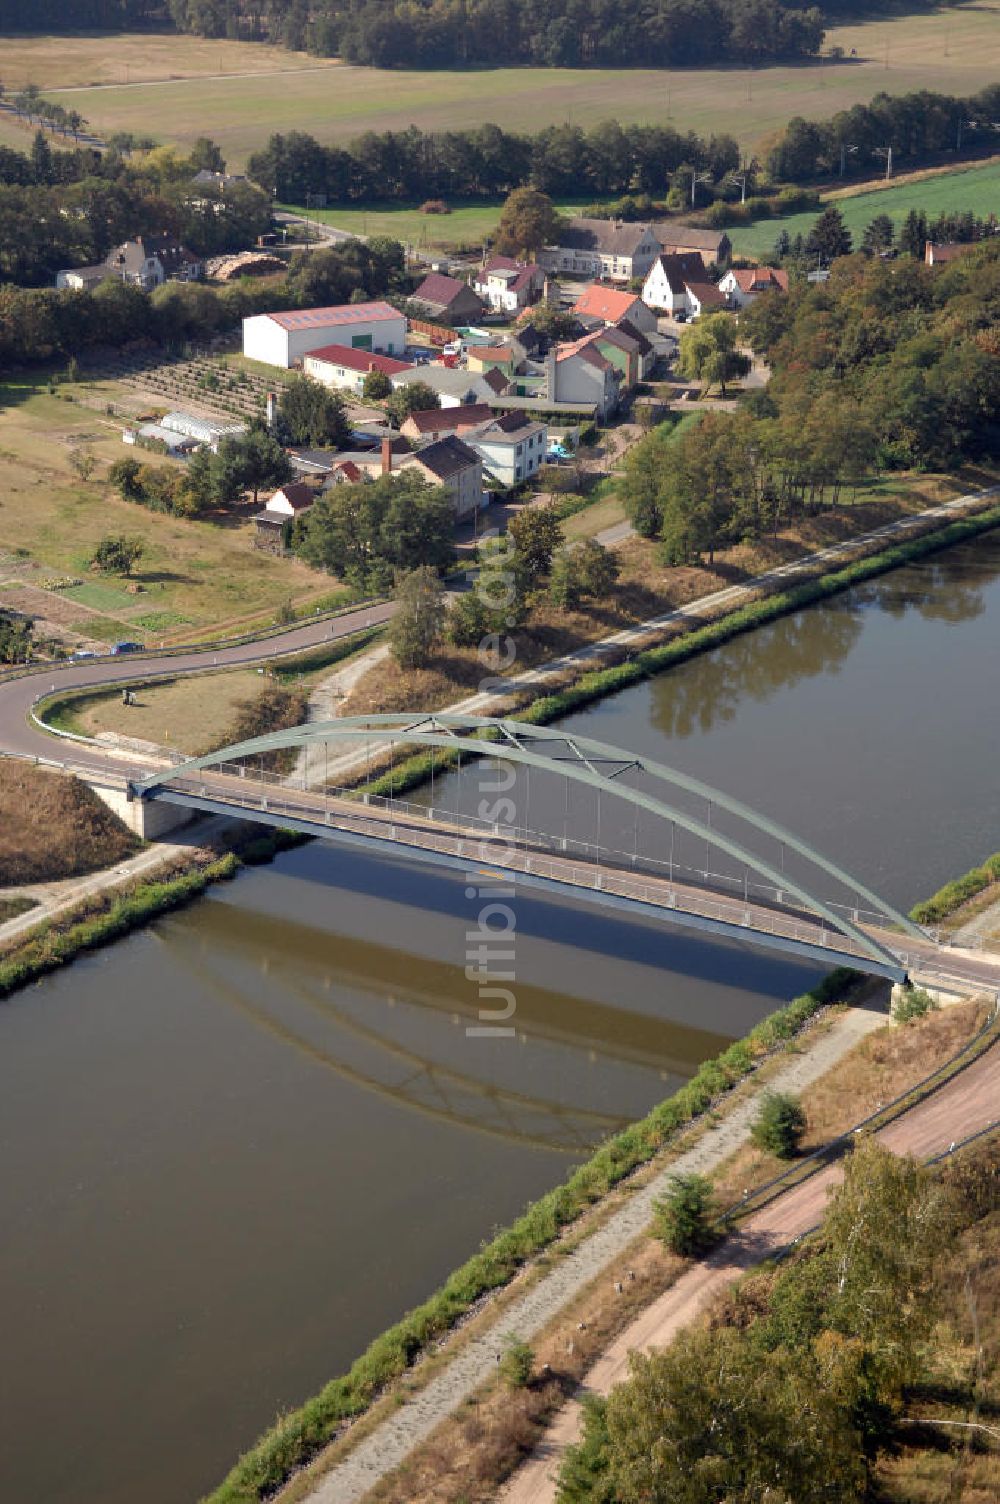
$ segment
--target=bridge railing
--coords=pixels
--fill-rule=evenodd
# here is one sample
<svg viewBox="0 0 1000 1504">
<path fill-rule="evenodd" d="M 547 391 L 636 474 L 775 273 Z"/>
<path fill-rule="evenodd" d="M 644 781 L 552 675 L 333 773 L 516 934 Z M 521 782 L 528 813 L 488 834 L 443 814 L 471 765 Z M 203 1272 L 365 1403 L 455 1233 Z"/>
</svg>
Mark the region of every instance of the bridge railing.
<svg viewBox="0 0 1000 1504">
<path fill-rule="evenodd" d="M 554 843 L 550 851 L 525 838 L 522 829 L 481 821 L 468 838 L 456 828 L 455 813 L 437 811 L 437 819 L 454 827 L 448 833 L 435 831 L 431 825 L 406 822 L 432 820 L 427 807 L 379 798 L 377 804 L 389 818 L 366 817 L 364 800 L 337 799 L 335 808 L 321 794 L 312 801 L 290 789 L 280 775 L 254 773 L 249 782 L 267 784 L 267 793 L 251 792 L 237 765 L 220 765 L 214 771 L 235 772 L 244 787 L 226 787 L 221 798 L 236 808 L 265 812 L 271 817 L 305 819 L 318 826 L 350 831 L 415 849 L 429 851 L 594 891 L 605 892 L 660 908 L 689 913 L 727 925 L 868 959 L 867 952 L 850 937 L 829 928 L 819 917 L 811 920 L 793 910 L 755 907 L 749 900 L 712 894 L 703 885 L 686 885 L 679 865 L 670 877 L 663 863 L 661 872 L 645 872 L 595 859 L 598 849 L 590 842 L 588 849 L 594 856 L 563 851 L 561 838 L 546 837 Z M 220 800 L 219 785 L 197 778 L 173 780 L 163 788 Z M 376 806 L 374 795 L 367 803 Z"/>
<path fill-rule="evenodd" d="M 289 792 L 298 787 L 305 793 L 453 826 L 460 824 L 476 831 L 523 846 L 544 849 L 601 865 L 644 871 L 667 880 L 686 880 L 696 884 L 722 890 L 744 900 L 789 910 L 789 898 L 782 889 L 746 874 L 742 876 L 687 862 L 574 837 L 566 833 L 559 835 L 528 825 L 491 822 L 467 811 L 399 798 L 361 792 L 355 787 L 330 786 L 311 790 L 305 780 L 293 784 L 288 776 L 239 763 L 219 763 L 213 771 Z M 828 906 L 851 921 L 885 927 L 885 916 L 859 905 L 827 899 Z"/>
</svg>

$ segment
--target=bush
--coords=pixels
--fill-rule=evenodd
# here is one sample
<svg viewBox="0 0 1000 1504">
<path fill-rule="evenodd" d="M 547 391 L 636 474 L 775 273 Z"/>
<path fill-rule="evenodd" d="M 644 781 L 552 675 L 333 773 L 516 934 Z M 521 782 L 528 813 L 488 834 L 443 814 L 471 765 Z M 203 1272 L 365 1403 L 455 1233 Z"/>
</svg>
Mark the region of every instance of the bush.
<svg viewBox="0 0 1000 1504">
<path fill-rule="evenodd" d="M 797 1097 L 786 1094 L 769 1091 L 763 1095 L 758 1115 L 751 1129 L 751 1135 L 754 1143 L 763 1150 L 784 1159 L 792 1158 L 796 1152 L 806 1125 L 806 1116 Z"/>
<path fill-rule="evenodd" d="M 916 987 L 911 984 L 905 984 L 902 995 L 892 1008 L 892 1015 L 897 1023 L 905 1023 L 924 1016 L 927 1012 L 935 1010 L 938 1005 L 927 991 Z"/>
<path fill-rule="evenodd" d="M 713 1189 L 709 1180 L 700 1174 L 672 1176 L 666 1195 L 655 1204 L 655 1228 L 657 1234 L 671 1251 L 685 1257 L 695 1257 L 707 1251 L 717 1241 L 718 1233 L 713 1225 L 714 1205 Z"/>
<path fill-rule="evenodd" d="M 535 1356 L 532 1348 L 522 1340 L 510 1334 L 505 1340 L 505 1347 L 499 1363 L 500 1374 L 508 1388 L 512 1390 L 526 1387 L 530 1378 Z"/>
</svg>

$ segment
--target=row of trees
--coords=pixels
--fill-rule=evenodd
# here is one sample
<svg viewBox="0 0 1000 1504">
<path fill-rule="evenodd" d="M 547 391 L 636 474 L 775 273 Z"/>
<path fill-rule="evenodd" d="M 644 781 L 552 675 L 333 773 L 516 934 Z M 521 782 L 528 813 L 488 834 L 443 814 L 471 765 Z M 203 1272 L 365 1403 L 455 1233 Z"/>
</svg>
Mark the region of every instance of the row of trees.
<svg viewBox="0 0 1000 1504">
<path fill-rule="evenodd" d="M 675 177 L 690 197 L 690 170 L 708 174 L 721 190 L 727 176 L 740 165 L 740 151 L 734 137 L 723 134 L 705 138 L 664 125 L 623 126 L 611 119 L 586 129 L 566 123 L 547 127 L 533 136 L 506 131 L 491 122 L 464 131 L 424 132 L 414 125 L 400 131 L 369 132 L 343 145 L 324 146 L 304 131 L 272 135 L 266 147 L 250 157 L 247 170 L 254 181 L 283 201 L 305 203 L 308 196 L 323 194 L 339 203 L 447 198 L 495 198 L 529 182 L 551 194 L 665 194 Z"/>
<path fill-rule="evenodd" d="M 924 90 L 896 96 L 879 92 L 868 105 L 858 104 L 822 122 L 793 116 L 767 156 L 767 170 L 776 181 L 803 182 L 830 176 L 870 176 L 886 170 L 886 153 L 891 146 L 894 164 L 912 167 L 931 156 L 947 152 L 966 155 L 995 149 L 1000 111 L 1000 85 L 994 84 L 969 97 L 957 97 Z"/>
<path fill-rule="evenodd" d="M 800 281 L 785 295 L 762 295 L 741 317 L 741 335 L 773 368 L 769 387 L 734 413 L 709 414 L 675 432 L 664 426 L 643 438 L 628 455 L 620 494 L 639 534 L 662 540 L 667 561 L 682 564 L 713 555 L 723 545 L 761 537 L 796 516 L 836 503 L 867 475 L 882 468 L 946 468 L 995 453 L 1000 436 L 1000 242 L 993 239 L 942 270 L 913 265 L 904 276 L 880 260 L 859 256 L 837 260 L 827 283 L 812 286 Z M 719 380 L 734 354 L 717 315 L 681 338 L 681 367 L 707 380 Z"/>
<path fill-rule="evenodd" d="M 693 66 L 726 60 L 763 62 L 814 56 L 822 44 L 824 29 L 821 11 L 784 5 L 778 0 L 638 0 L 625 11 L 605 0 L 465 0 L 433 0 L 419 7 L 401 1 L 359 0 L 347 7 L 336 0 L 259 0 L 250 8 L 239 0 L 170 0 L 170 12 L 179 28 L 208 36 L 265 36 L 291 47 L 380 67 L 449 67 L 496 63 L 496 36 L 502 35 L 505 62 L 560 67 L 624 65 Z"/>
<path fill-rule="evenodd" d="M 922 260 L 928 239 L 936 244 L 952 242 L 972 243 L 997 234 L 997 217 L 980 218 L 971 212 L 945 212 L 931 220 L 923 210 L 912 209 L 908 213 L 897 234 L 894 220 L 886 213 L 875 215 L 865 228 L 858 248 L 867 255 L 882 255 L 900 252 Z M 819 216 L 809 234 L 790 237 L 787 230 L 779 232 L 775 242 L 773 257 L 778 263 L 828 266 L 835 258 L 851 254 L 853 239 L 840 209 L 831 203 Z"/>
<path fill-rule="evenodd" d="M 557 1499 L 567 1504 L 711 1504 L 720 1499 L 794 1499 L 799 1504 L 849 1504 L 868 1495 L 878 1454 L 894 1444 L 907 1390 L 926 1372 L 926 1348 L 942 1293 L 934 1273 L 953 1242 L 957 1227 L 976 1216 L 928 1171 L 866 1139 L 855 1148 L 827 1213 L 820 1239 L 780 1268 L 739 1287 L 707 1324 L 688 1329 L 662 1351 L 633 1357 L 631 1376 L 604 1401 L 588 1405 L 582 1443 L 570 1451 L 561 1472 Z"/>
</svg>

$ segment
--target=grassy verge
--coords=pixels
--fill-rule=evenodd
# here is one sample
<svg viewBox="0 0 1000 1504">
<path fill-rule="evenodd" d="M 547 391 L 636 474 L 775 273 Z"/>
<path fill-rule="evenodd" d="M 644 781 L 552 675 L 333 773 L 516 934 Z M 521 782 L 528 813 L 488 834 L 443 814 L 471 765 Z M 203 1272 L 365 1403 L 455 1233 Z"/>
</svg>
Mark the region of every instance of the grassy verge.
<svg viewBox="0 0 1000 1504">
<path fill-rule="evenodd" d="M 918 923 L 927 924 L 944 920 L 970 900 L 1000 879 L 1000 853 L 994 853 L 980 866 L 974 868 L 962 876 L 946 884 L 928 899 L 914 907 L 910 916 Z"/>
<path fill-rule="evenodd" d="M 841 1000 L 855 982 L 854 973 L 838 969 L 811 991 L 774 1013 L 715 1058 L 705 1062 L 687 1084 L 642 1119 L 608 1140 L 564 1183 L 531 1205 L 523 1215 L 459 1268 L 433 1296 L 376 1339 L 345 1375 L 331 1380 L 317 1396 L 279 1422 L 238 1464 L 209 1499 L 211 1504 L 240 1504 L 265 1499 L 335 1435 L 342 1423 L 363 1413 L 391 1381 L 406 1371 L 426 1348 L 455 1326 L 481 1296 L 506 1284 L 530 1257 L 553 1243 L 563 1229 L 637 1168 L 647 1162 L 677 1134 L 751 1073 L 768 1053 L 786 1043 L 824 1004 Z"/>
<path fill-rule="evenodd" d="M 256 666 L 243 664 L 224 669 L 210 666 L 179 678 L 166 674 L 153 680 L 139 681 L 124 670 L 120 680 L 73 692 L 64 692 L 40 701 L 35 710 L 36 717 L 51 730 L 72 735 L 90 736 L 99 730 L 111 730 L 169 743 L 171 739 L 163 734 L 153 735 L 142 716 L 131 710 L 109 717 L 107 725 L 96 724 L 95 715 L 105 705 L 118 705 L 123 686 L 139 684 L 140 694 L 144 686 L 147 698 L 176 686 L 181 692 L 166 701 L 156 725 L 186 726 L 186 749 L 192 754 L 220 744 L 217 734 L 220 724 L 225 725 L 226 704 L 234 697 L 221 695 L 218 703 L 212 705 L 211 681 L 222 680 L 225 686 L 239 682 L 245 695 L 258 683 Z M 385 629 L 378 625 L 267 663 L 267 677 L 283 685 L 303 684 L 307 690 L 313 677 L 367 649 Z M 201 701 L 209 700 L 210 717 Z"/>
<path fill-rule="evenodd" d="M 38 906 L 37 901 L 26 896 L 15 896 L 10 898 L 0 898 L 0 924 L 20 916 Z"/>
<path fill-rule="evenodd" d="M 116 892 L 110 898 L 83 905 L 60 921 L 48 921 L 32 931 L 28 939 L 0 959 L 0 997 L 6 997 L 29 982 L 61 966 L 82 952 L 95 949 L 107 944 L 164 912 L 182 905 L 205 890 L 211 883 L 235 876 L 240 860 L 231 852 L 218 859 L 160 880 L 143 882 Z"/>
</svg>

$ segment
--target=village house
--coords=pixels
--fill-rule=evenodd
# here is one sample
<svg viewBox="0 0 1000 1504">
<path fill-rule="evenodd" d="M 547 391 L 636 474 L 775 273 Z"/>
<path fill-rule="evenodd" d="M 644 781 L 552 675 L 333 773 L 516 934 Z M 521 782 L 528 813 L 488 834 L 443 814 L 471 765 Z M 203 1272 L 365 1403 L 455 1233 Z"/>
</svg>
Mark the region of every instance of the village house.
<svg viewBox="0 0 1000 1504">
<path fill-rule="evenodd" d="M 353 349 L 342 345 L 334 344 L 314 350 L 303 356 L 303 372 L 330 388 L 351 392 L 358 396 L 363 395 L 365 379 L 372 372 L 379 372 L 390 378 L 412 368 L 412 363 L 361 349 Z"/>
<path fill-rule="evenodd" d="M 721 266 L 728 262 L 732 253 L 732 244 L 726 232 L 687 225 L 671 220 L 654 222 L 652 229 L 662 251 L 670 255 L 697 255 L 705 268 L 713 264 Z"/>
<path fill-rule="evenodd" d="M 202 276 L 202 262 L 171 236 L 164 234 L 138 237 L 119 245 L 108 254 L 105 261 L 106 275 L 149 291 L 169 280 L 194 281 Z"/>
<path fill-rule="evenodd" d="M 403 470 L 416 469 L 430 485 L 443 485 L 450 494 L 457 521 L 475 512 L 483 505 L 483 466 L 481 456 L 463 440 L 454 435 L 448 435 L 404 458 L 399 468 Z"/>
<path fill-rule="evenodd" d="M 384 301 L 370 302 L 256 315 L 243 319 L 243 353 L 245 357 L 288 369 L 301 364 L 305 355 L 332 344 L 394 356 L 403 355 L 406 341 L 406 319 L 399 311 Z"/>
<path fill-rule="evenodd" d="M 433 320 L 442 320 L 451 324 L 467 324 L 483 316 L 486 305 L 469 285 L 455 278 L 433 271 L 424 279 L 411 296 L 411 302 L 422 310 Z"/>
<path fill-rule="evenodd" d="M 545 423 L 534 421 L 521 412 L 509 412 L 482 425 L 465 435 L 465 442 L 479 454 L 489 475 L 508 490 L 530 479 L 545 461 L 549 433 Z"/>
<path fill-rule="evenodd" d="M 954 261 L 969 253 L 975 247 L 975 242 L 961 242 L 935 243 L 929 240 L 925 243 L 924 260 L 927 266 L 946 263 Z"/>
<path fill-rule="evenodd" d="M 524 348 L 514 337 L 494 345 L 469 345 L 466 351 L 466 367 L 471 372 L 482 374 L 494 369 L 501 371 L 508 381 L 522 368 L 526 357 Z"/>
<path fill-rule="evenodd" d="M 459 434 L 482 425 L 493 417 L 493 410 L 486 403 L 461 406 L 423 410 L 412 412 L 401 426 L 400 433 L 408 439 L 416 443 L 432 442 L 448 434 Z"/>
<path fill-rule="evenodd" d="M 277 554 L 283 553 L 289 524 L 313 505 L 317 494 L 313 487 L 301 481 L 292 481 L 279 488 L 268 500 L 263 510 L 254 517 L 255 530 L 254 548 Z"/>
<path fill-rule="evenodd" d="M 767 267 L 756 267 L 748 269 L 731 269 L 719 280 L 718 289 L 725 296 L 729 307 L 740 309 L 750 304 L 762 293 L 770 291 L 787 292 L 789 283 L 788 273 L 784 269 Z"/>
<path fill-rule="evenodd" d="M 585 405 L 593 410 L 599 420 L 604 421 L 616 409 L 619 399 L 620 372 L 591 342 L 592 336 L 585 336 L 581 340 L 558 346 L 549 352 L 544 362 L 546 397 L 550 403 L 572 406 Z"/>
<path fill-rule="evenodd" d="M 649 225 L 591 218 L 576 217 L 569 220 L 557 246 L 546 247 L 539 255 L 539 264 L 544 270 L 605 279 L 625 283 L 644 276 L 662 248 Z"/>
<path fill-rule="evenodd" d="M 498 255 L 483 262 L 472 283 L 474 291 L 488 307 L 497 312 L 517 313 L 538 301 L 544 291 L 545 275 L 543 269 L 536 264 Z"/>
<path fill-rule="evenodd" d="M 637 328 L 647 332 L 655 332 L 657 327 L 656 316 L 637 294 L 595 283 L 584 290 L 571 311 L 582 320 L 597 320 L 606 325 L 618 324 L 626 319 Z"/>
<path fill-rule="evenodd" d="M 679 311 L 687 312 L 686 280 L 700 280 L 704 278 L 704 266 L 699 256 L 693 253 L 681 254 L 664 253 L 658 256 L 645 279 L 642 290 L 642 301 L 649 308 L 671 314 Z"/>
<path fill-rule="evenodd" d="M 615 325 L 610 325 L 603 329 L 595 331 L 585 336 L 584 343 L 598 350 L 619 372 L 621 390 L 631 390 L 642 378 L 642 362 L 638 342 Z"/>
<path fill-rule="evenodd" d="M 493 370 L 483 375 L 434 364 L 414 367 L 390 378 L 394 389 L 416 383 L 424 384 L 437 394 L 442 407 L 450 407 L 487 402 L 496 394 L 491 379 L 495 374 L 502 390 L 508 383 L 501 373 Z"/>
</svg>

